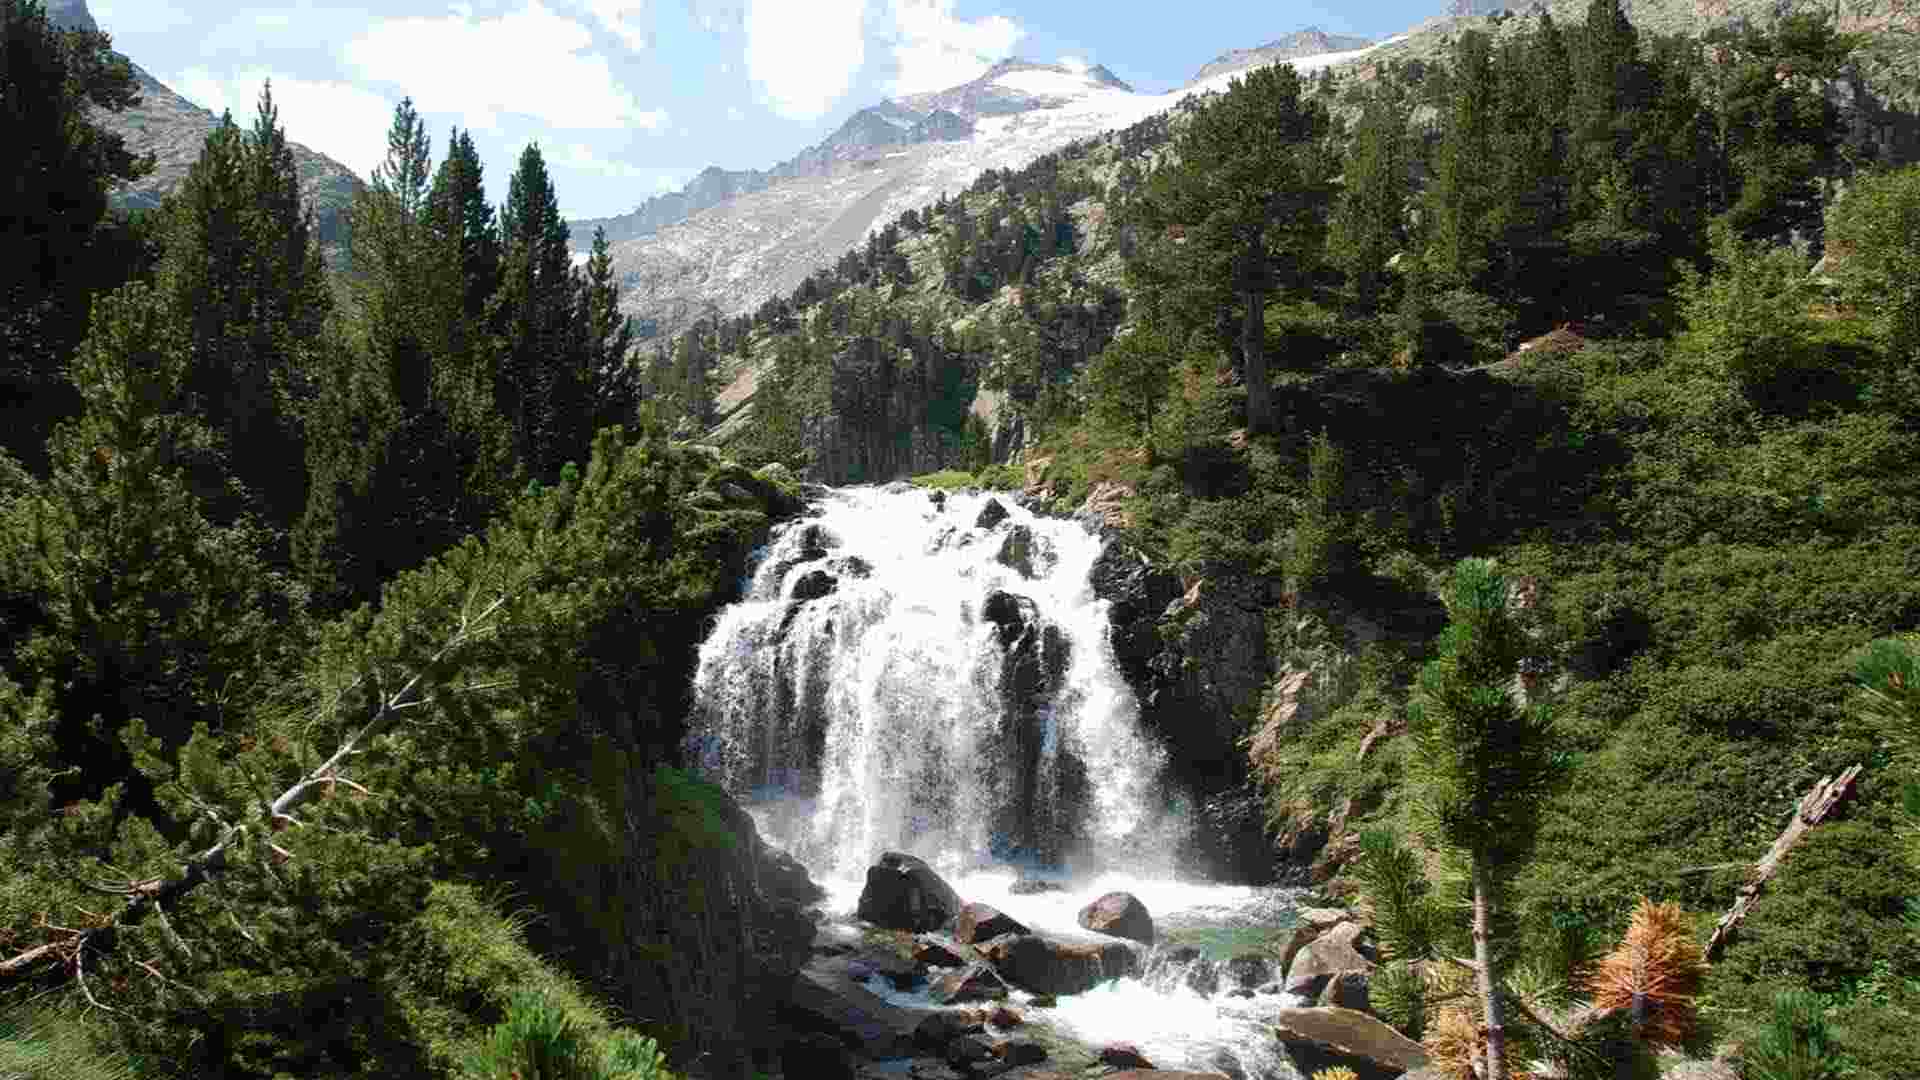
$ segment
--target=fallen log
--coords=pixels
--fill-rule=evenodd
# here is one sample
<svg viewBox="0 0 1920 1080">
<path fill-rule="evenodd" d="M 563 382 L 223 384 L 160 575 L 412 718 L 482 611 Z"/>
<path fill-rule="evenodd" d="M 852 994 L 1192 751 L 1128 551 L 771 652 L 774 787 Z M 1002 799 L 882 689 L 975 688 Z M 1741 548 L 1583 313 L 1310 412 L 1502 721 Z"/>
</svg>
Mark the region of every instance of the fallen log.
<svg viewBox="0 0 1920 1080">
<path fill-rule="evenodd" d="M 1741 888 L 1731 908 L 1720 918 L 1705 948 L 1705 956 L 1710 962 L 1755 904 L 1768 881 L 1776 874 L 1788 853 L 1812 827 L 1822 822 L 1852 793 L 1855 781 L 1864 767 L 1855 765 L 1836 777 L 1823 778 L 1801 800 L 1793 817 L 1764 856 L 1749 871 L 1746 884 Z"/>
</svg>

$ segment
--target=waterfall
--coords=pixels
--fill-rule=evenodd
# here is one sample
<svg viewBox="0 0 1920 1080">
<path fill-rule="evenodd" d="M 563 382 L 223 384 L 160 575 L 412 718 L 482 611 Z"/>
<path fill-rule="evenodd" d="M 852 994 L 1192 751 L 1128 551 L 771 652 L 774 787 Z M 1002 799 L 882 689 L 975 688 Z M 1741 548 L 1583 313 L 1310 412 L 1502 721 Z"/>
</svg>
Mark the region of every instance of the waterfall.
<svg viewBox="0 0 1920 1080">
<path fill-rule="evenodd" d="M 700 651 L 690 756 L 747 803 L 768 837 L 825 878 L 857 878 L 882 850 L 908 850 L 954 872 L 1001 864 L 1077 872 L 1115 865 L 1169 876 L 1181 821 L 1167 812 L 1168 797 L 1158 790 L 1165 754 L 1138 726 L 1137 706 L 1109 646 L 1107 607 L 1088 582 L 1103 542 L 1079 522 L 1035 516 L 1002 495 L 937 493 L 897 485 L 826 490 L 807 517 L 784 525 L 760 554 L 742 599 L 722 612 Z"/>
</svg>

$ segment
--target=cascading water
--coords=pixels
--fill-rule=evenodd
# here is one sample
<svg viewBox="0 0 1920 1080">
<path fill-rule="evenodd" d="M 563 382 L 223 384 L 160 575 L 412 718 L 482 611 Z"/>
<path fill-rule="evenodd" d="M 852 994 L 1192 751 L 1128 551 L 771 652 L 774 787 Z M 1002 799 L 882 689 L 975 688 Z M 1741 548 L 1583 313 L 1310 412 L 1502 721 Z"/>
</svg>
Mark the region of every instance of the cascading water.
<svg viewBox="0 0 1920 1080">
<path fill-rule="evenodd" d="M 864 872 L 884 850 L 910 851 L 941 869 L 964 898 L 985 901 L 1037 930 L 1073 928 L 1079 908 L 1106 890 L 1123 889 L 1142 899 L 1161 926 L 1275 926 L 1293 900 L 1279 891 L 1175 881 L 1174 858 L 1187 826 L 1174 793 L 1161 790 L 1165 752 L 1138 727 L 1138 708 L 1108 645 L 1108 607 L 1088 581 L 1102 542 L 1079 522 L 1035 516 L 1008 500 L 975 493 L 938 495 L 898 485 L 826 490 L 807 517 L 781 527 L 758 561 L 742 600 L 723 611 L 701 649 L 695 687 L 698 709 L 688 754 L 745 802 L 764 836 L 800 859 L 827 889 L 831 914 L 850 919 Z M 1297 1080 L 1298 1076 L 1255 1013 L 1293 1000 L 1269 980 L 1255 990 L 1247 965 L 1163 946 L 1150 955 L 1142 978 L 1118 979 L 1029 1015 L 1089 1047 L 1122 1040 L 1136 1045 L 1161 1067 L 1216 1069 L 1240 1080 Z M 1052 886 L 1039 892 L 1015 882 L 1039 877 Z"/>
<path fill-rule="evenodd" d="M 1107 646 L 1107 603 L 1095 597 L 1087 579 L 1102 543 L 1078 522 L 1038 517 L 991 495 L 955 494 L 941 498 L 899 487 L 834 489 L 817 504 L 817 515 L 785 526 L 764 552 L 744 599 L 726 610 L 702 647 L 695 685 L 700 713 L 692 747 L 705 769 L 747 800 L 767 834 L 822 877 L 857 876 L 884 849 L 910 850 L 953 873 L 994 863 L 1085 869 L 1122 860 L 1135 871 L 1169 870 L 1180 821 L 1168 818 L 1157 786 L 1165 755 L 1137 726 L 1137 708 Z"/>
</svg>

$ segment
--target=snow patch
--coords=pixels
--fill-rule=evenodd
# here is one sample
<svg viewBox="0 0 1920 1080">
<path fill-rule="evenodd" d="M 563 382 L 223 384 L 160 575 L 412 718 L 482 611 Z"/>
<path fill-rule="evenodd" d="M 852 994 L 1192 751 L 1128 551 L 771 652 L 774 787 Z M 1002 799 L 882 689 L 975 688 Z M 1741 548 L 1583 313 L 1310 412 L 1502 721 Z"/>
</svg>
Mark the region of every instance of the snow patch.
<svg viewBox="0 0 1920 1080">
<path fill-rule="evenodd" d="M 994 79 L 994 85 L 1038 96 L 1055 97 L 1077 97 L 1095 88 L 1084 76 L 1062 72 L 1032 69 L 1009 72 Z"/>
</svg>

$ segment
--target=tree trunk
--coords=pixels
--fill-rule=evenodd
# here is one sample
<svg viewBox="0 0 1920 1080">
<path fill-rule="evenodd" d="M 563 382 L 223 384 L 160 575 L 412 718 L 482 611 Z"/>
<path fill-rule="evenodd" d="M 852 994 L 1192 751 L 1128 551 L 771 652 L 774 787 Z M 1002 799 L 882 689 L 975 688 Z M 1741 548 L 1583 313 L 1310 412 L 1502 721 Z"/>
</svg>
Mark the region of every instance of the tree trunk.
<svg viewBox="0 0 1920 1080">
<path fill-rule="evenodd" d="M 1476 856 L 1472 867 L 1473 889 L 1473 935 L 1478 988 L 1484 1004 L 1484 1021 L 1486 1032 L 1486 1072 L 1482 1080 L 1506 1080 L 1504 1008 L 1498 995 L 1500 981 L 1495 970 L 1490 942 L 1491 879 L 1484 862 Z"/>
<path fill-rule="evenodd" d="M 1270 380 L 1265 352 L 1264 301 L 1266 290 L 1255 284 L 1247 287 L 1243 294 L 1245 306 L 1241 336 L 1249 429 L 1255 433 L 1270 433 L 1274 428 L 1274 413 Z"/>
</svg>

